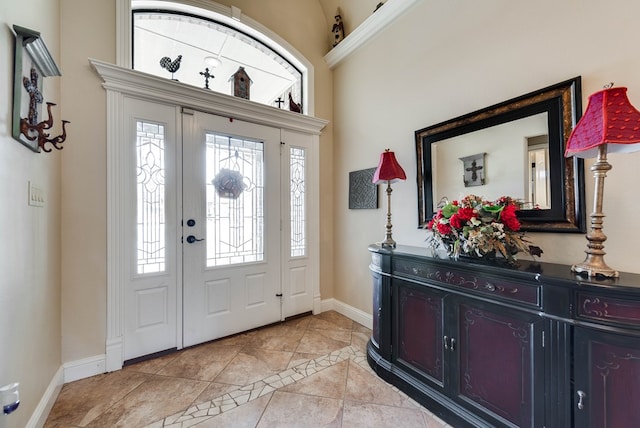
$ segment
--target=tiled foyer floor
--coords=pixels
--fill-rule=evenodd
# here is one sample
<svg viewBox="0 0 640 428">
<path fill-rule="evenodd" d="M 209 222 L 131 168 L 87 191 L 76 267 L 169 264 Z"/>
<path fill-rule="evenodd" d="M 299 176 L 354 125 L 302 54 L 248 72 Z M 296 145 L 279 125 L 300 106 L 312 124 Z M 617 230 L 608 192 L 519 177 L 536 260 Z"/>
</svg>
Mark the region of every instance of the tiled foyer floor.
<svg viewBox="0 0 640 428">
<path fill-rule="evenodd" d="M 119 371 L 96 376 L 64 385 L 44 427 L 102 427 L 197 428 L 220 427 L 409 427 L 434 428 L 449 427 L 400 391 L 378 378 L 366 363 L 366 344 L 371 331 L 334 311 L 313 315 L 190 348 L 158 358 L 128 366 Z"/>
</svg>

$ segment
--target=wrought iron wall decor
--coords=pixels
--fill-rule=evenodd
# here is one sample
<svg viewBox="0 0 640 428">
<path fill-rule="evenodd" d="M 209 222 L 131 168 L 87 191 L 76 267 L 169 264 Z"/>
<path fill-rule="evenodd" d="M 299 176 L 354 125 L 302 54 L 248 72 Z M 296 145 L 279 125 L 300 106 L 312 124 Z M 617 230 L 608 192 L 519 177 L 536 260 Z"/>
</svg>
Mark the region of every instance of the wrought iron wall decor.
<svg viewBox="0 0 640 428">
<path fill-rule="evenodd" d="M 53 149 L 47 145 L 48 143 L 58 150 L 62 149 L 61 145 L 66 139 L 66 125 L 70 121 L 62 120 L 62 134 L 50 138 L 50 129 L 55 125 L 51 109 L 57 104 L 46 102 L 48 118 L 40 122 L 43 99 L 43 77 L 60 76 L 61 73 L 38 32 L 15 25 L 13 27 L 15 38 L 14 71 L 12 136 L 30 149 L 36 152 L 44 151 L 49 152 Z"/>
<path fill-rule="evenodd" d="M 486 173 L 484 163 L 485 153 L 476 154 L 459 158 L 463 163 L 463 181 L 465 187 L 476 186 L 480 186 L 485 184 Z"/>
<path fill-rule="evenodd" d="M 363 169 L 365 170 L 354 171 L 349 173 L 349 209 L 378 209 L 378 186 L 372 183 L 372 178 L 376 168 Z"/>
</svg>

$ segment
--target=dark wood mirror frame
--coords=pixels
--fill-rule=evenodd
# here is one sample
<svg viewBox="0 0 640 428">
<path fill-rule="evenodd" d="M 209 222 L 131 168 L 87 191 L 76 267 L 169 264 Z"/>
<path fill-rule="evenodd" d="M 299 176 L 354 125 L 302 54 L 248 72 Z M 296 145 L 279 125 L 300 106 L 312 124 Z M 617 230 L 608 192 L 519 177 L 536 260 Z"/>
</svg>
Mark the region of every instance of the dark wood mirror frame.
<svg viewBox="0 0 640 428">
<path fill-rule="evenodd" d="M 432 181 L 432 155 L 431 144 L 450 138 L 542 113 L 548 113 L 550 181 L 551 195 L 551 209 L 519 210 L 518 215 L 524 231 L 585 233 L 586 223 L 584 192 L 584 161 L 575 157 L 565 158 L 564 153 L 566 143 L 573 128 L 581 116 L 581 78 L 577 77 L 522 96 L 434 125 L 415 131 L 417 162 L 418 206 L 419 228 L 427 223 L 434 215 L 434 208 Z"/>
</svg>

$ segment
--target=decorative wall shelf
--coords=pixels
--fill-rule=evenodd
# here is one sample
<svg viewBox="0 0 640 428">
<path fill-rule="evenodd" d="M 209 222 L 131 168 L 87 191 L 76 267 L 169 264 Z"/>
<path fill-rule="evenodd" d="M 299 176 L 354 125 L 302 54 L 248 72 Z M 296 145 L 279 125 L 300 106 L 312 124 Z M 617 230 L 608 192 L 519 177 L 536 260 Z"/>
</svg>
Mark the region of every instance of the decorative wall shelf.
<svg viewBox="0 0 640 428">
<path fill-rule="evenodd" d="M 370 16 L 350 34 L 328 53 L 323 57 L 331 70 L 335 67 L 385 28 L 410 8 L 423 0 L 387 0 L 383 6 Z"/>
</svg>

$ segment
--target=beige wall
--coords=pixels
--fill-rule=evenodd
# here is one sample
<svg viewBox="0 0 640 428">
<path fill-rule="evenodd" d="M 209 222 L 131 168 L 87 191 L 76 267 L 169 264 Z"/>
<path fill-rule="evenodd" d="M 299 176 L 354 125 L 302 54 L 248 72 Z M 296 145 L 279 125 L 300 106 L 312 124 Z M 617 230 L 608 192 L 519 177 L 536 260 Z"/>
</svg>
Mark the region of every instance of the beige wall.
<svg viewBox="0 0 640 428">
<path fill-rule="evenodd" d="M 222 4 L 235 4 L 247 15 L 273 30 L 299 50 L 315 66 L 315 115 L 332 121 L 321 138 L 321 283 L 323 298 L 333 297 L 366 312 L 371 313 L 371 283 L 367 245 L 384 237 L 386 202 L 383 198 L 379 210 L 348 210 L 348 172 L 375 166 L 384 147 L 392 148 L 407 172 L 408 180 L 394 185 L 393 208 L 394 237 L 400 244 L 424 245 L 425 232 L 417 229 L 414 130 L 577 76 L 583 76 L 583 99 L 609 81 L 629 87 L 629 98 L 640 106 L 640 58 L 635 54 L 635 17 L 639 16 L 640 4 L 632 0 L 542 0 L 531 2 L 458 0 L 446 2 L 424 0 L 331 72 L 322 60 L 331 42 L 330 31 L 336 0 L 222 0 Z M 24 426 L 60 363 L 103 354 L 106 334 L 106 99 L 98 77 L 89 66 L 88 57 L 115 62 L 115 1 L 98 0 L 14 0 L 0 4 L 2 60 L 0 81 L 0 171 L 0 224 L 2 228 L 0 298 L 0 383 L 22 381 L 22 407 L 13 417 L 0 419 L 0 425 Z M 10 138 L 11 58 L 13 39 L 7 25 L 15 23 L 41 31 L 65 75 L 47 83 L 46 97 L 60 102 L 60 115 L 71 121 L 69 142 L 61 153 L 33 154 Z M 620 270 L 639 272 L 632 240 L 639 234 L 634 215 L 640 205 L 629 183 L 635 180 L 640 154 L 610 156 L 614 168 L 607 179 L 605 195 L 607 262 Z M 537 234 L 530 237 L 545 250 L 543 260 L 569 264 L 583 259 L 584 235 Z M 346 22 L 362 22 L 376 5 L 353 0 L 341 3 Z M 46 190 L 46 208 L 29 208 L 26 204 L 27 180 L 34 180 Z M 587 208 L 592 206 L 593 179 L 587 172 Z M 602 20 L 603 11 L 616 11 L 616 20 Z"/>
<path fill-rule="evenodd" d="M 74 143 L 64 150 L 62 174 L 63 200 L 62 204 L 63 304 L 63 361 L 68 362 L 105 353 L 106 325 L 106 100 L 99 76 L 90 68 L 88 57 L 115 63 L 115 1 L 93 0 L 61 0 L 61 28 L 62 66 L 66 74 L 62 84 L 63 102 L 67 107 L 66 114 L 73 123 Z M 263 0 L 259 2 L 247 0 L 221 0 L 220 4 L 238 6 L 244 14 L 266 26 L 286 40 L 313 64 L 315 72 L 315 115 L 332 121 L 332 76 L 322 57 L 327 51 L 328 30 L 323 12 L 317 0 Z M 333 245 L 332 241 L 333 197 L 331 191 L 321 191 L 321 291 L 323 298 L 333 296 Z M 320 140 L 321 180 L 325 188 L 332 189 L 333 166 L 332 127 L 330 123 Z M 87 16 L 101 16 L 96 20 L 87 20 Z"/>
<path fill-rule="evenodd" d="M 637 18 L 640 14 L 640 3 L 633 0 L 542 0 L 531 2 L 458 0 L 445 2 L 424 0 L 355 54 L 335 69 L 334 149 L 335 153 L 335 230 L 336 242 L 335 298 L 370 313 L 371 303 L 368 244 L 384 239 L 386 200 L 382 198 L 379 210 L 347 210 L 348 172 L 376 166 L 380 152 L 391 147 L 409 178 L 392 186 L 393 236 L 400 244 L 424 246 L 425 232 L 417 229 L 415 130 L 515 97 L 578 75 L 582 76 L 584 107 L 588 96 L 610 81 L 629 88 L 629 97 L 636 106 L 640 106 L 640 56 L 634 54 L 637 42 Z M 639 154 L 609 156 L 613 167 L 606 180 L 604 205 L 607 260 L 611 266 L 624 271 L 640 272 L 634 240 L 640 235 L 636 214 L 640 208 L 640 201 L 631 183 L 638 180 Z M 530 238 L 544 250 L 543 261 L 569 264 L 583 261 L 586 244 L 585 235 L 531 233 Z M 592 212 L 593 180 L 588 168 L 592 163 L 590 159 L 586 162 L 587 212 Z M 602 19 L 606 15 L 614 13 L 617 19 Z"/>
<path fill-rule="evenodd" d="M 11 137 L 12 109 L 14 36 L 11 29 L 14 24 L 39 31 L 59 66 L 60 53 L 58 19 L 58 1 L 46 0 L 25 0 L 18 3 L 3 1 L 0 6 L 0 186 L 0 386 L 13 382 L 21 382 L 21 404 L 18 410 L 9 416 L 0 415 L 0 427 L 24 427 L 61 364 L 60 287 L 60 166 L 61 152 L 36 154 Z M 44 82 L 44 100 L 60 104 L 60 77 L 49 77 Z M 40 187 L 45 193 L 45 207 L 28 207 L 28 181 Z M 54 109 L 54 117 L 57 123 L 53 132 L 60 132 L 59 119 L 64 116 L 59 106 Z"/>
</svg>

